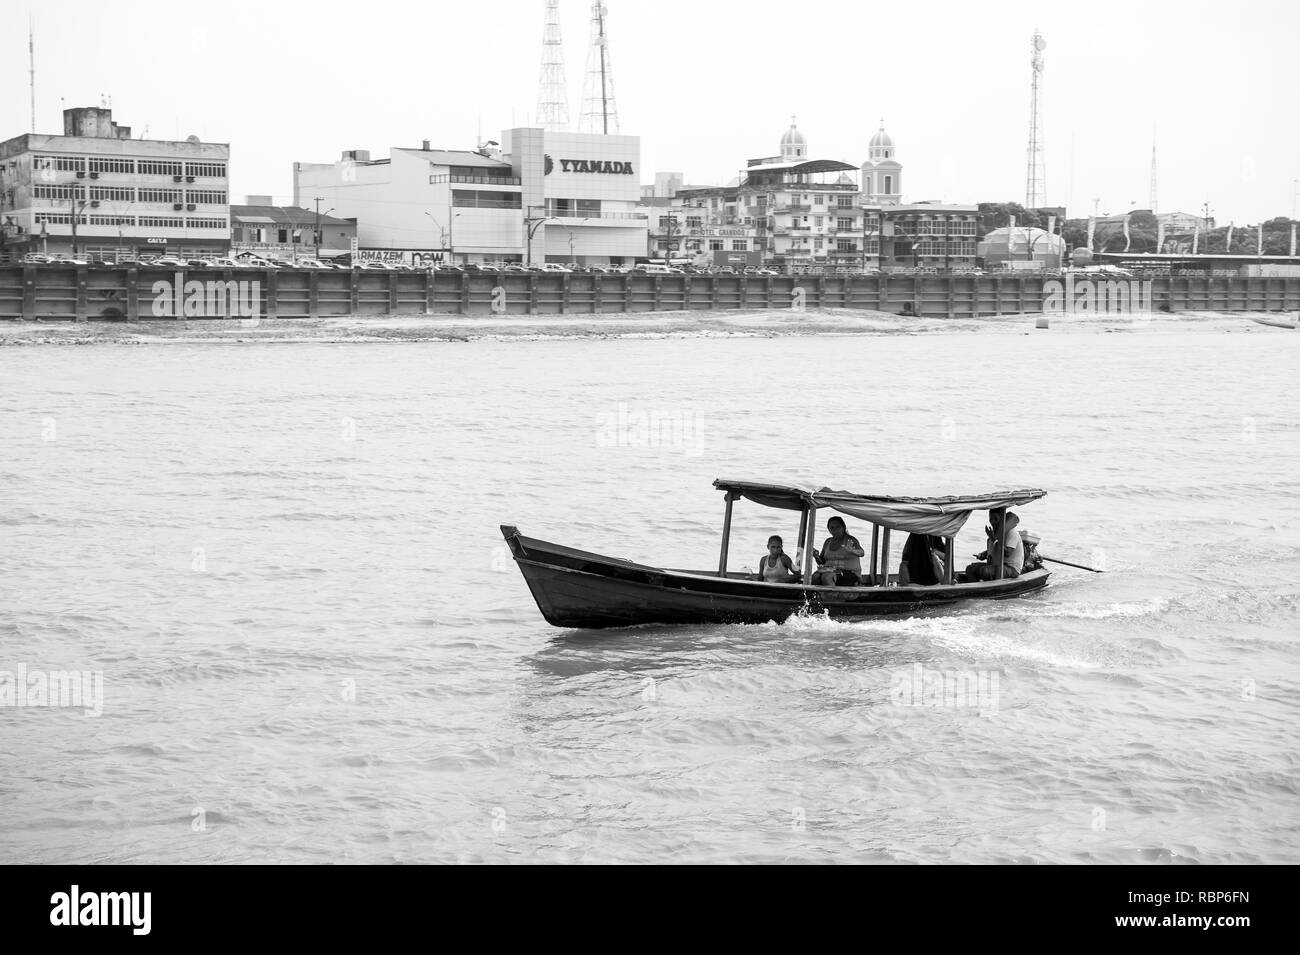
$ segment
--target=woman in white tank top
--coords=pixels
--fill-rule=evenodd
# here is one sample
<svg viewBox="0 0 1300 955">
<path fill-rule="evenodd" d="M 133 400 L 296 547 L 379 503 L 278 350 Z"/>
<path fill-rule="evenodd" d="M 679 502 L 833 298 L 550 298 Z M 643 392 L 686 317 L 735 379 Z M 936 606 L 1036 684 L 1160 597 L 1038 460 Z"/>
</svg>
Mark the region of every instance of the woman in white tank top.
<svg viewBox="0 0 1300 955">
<path fill-rule="evenodd" d="M 790 557 L 783 552 L 783 542 L 780 536 L 774 535 L 769 538 L 768 545 L 768 552 L 760 559 L 759 568 L 755 578 L 766 582 L 781 583 L 797 582 L 799 579 Z"/>
</svg>

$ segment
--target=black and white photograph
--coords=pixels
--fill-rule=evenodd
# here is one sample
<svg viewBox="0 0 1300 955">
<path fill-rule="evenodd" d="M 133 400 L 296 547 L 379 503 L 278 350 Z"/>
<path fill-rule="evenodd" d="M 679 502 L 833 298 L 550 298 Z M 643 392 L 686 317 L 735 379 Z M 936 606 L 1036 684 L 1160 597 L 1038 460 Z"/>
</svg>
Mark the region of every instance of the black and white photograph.
<svg viewBox="0 0 1300 955">
<path fill-rule="evenodd" d="M 809 865 L 1121 867 L 1122 891 L 1079 905 L 1111 934 L 1250 930 L 1252 897 L 1236 875 L 1182 882 L 1160 867 L 1300 864 L 1300 249 L 1299 7 L 1281 0 L 877 5 L 594 0 L 186 5 L 15 0 L 0 13 L 0 863 L 80 871 L 24 919 L 149 935 L 149 898 L 109 896 L 151 866 L 217 871 L 255 865 Z"/>
</svg>

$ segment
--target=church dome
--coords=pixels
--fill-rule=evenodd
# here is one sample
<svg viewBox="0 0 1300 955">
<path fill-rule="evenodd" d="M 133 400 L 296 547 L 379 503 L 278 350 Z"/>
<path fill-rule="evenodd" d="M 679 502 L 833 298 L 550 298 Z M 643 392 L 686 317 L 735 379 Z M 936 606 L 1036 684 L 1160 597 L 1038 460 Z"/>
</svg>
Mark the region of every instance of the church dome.
<svg viewBox="0 0 1300 955">
<path fill-rule="evenodd" d="M 894 143 L 891 137 L 885 131 L 882 125 L 878 132 L 871 138 L 869 145 L 870 149 L 894 148 Z"/>
<path fill-rule="evenodd" d="M 807 143 L 806 139 L 793 122 L 792 124 L 782 137 L 780 143 L 782 149 L 793 146 L 806 147 Z"/>
</svg>

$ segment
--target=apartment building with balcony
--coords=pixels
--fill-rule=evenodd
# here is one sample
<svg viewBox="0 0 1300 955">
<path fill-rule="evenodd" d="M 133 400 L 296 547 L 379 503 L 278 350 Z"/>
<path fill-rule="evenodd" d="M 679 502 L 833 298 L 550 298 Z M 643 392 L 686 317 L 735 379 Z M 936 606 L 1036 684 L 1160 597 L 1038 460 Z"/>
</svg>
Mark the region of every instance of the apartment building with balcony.
<svg viewBox="0 0 1300 955">
<path fill-rule="evenodd" d="M 193 135 L 184 141 L 133 139 L 130 128 L 115 123 L 109 108 L 85 107 L 64 110 L 64 135 L 24 134 L 0 143 L 0 248 L 13 255 L 29 252 L 109 258 L 167 254 L 196 257 L 226 254 L 230 246 L 229 185 L 229 145 L 203 142 Z"/>
<path fill-rule="evenodd" d="M 879 251 L 879 210 L 863 208 L 861 193 L 855 179 L 859 167 L 839 160 L 811 158 L 804 134 L 793 123 L 781 138 L 777 156 L 750 159 L 733 186 L 680 190 L 668 210 L 651 210 L 651 251 L 758 251 L 764 265 L 789 271 L 851 269 L 875 266 Z"/>
</svg>

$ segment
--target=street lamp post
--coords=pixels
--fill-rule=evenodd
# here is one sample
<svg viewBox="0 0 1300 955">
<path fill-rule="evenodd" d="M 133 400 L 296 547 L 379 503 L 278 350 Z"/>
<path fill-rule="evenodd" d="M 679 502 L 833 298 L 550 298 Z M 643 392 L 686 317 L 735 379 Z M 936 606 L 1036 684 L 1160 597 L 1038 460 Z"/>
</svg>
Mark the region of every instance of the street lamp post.
<svg viewBox="0 0 1300 955">
<path fill-rule="evenodd" d="M 71 202 L 72 211 L 71 220 L 71 253 L 73 258 L 77 258 L 78 254 L 78 243 L 77 228 L 79 216 L 84 210 L 88 204 L 86 200 L 80 200 L 80 204 L 78 207 L 78 200 L 74 199 Z"/>
<path fill-rule="evenodd" d="M 532 256 L 531 249 L 533 237 L 539 228 L 546 222 L 556 218 L 552 216 L 526 216 L 524 220 L 526 232 L 527 246 L 525 266 L 532 268 Z"/>
</svg>

